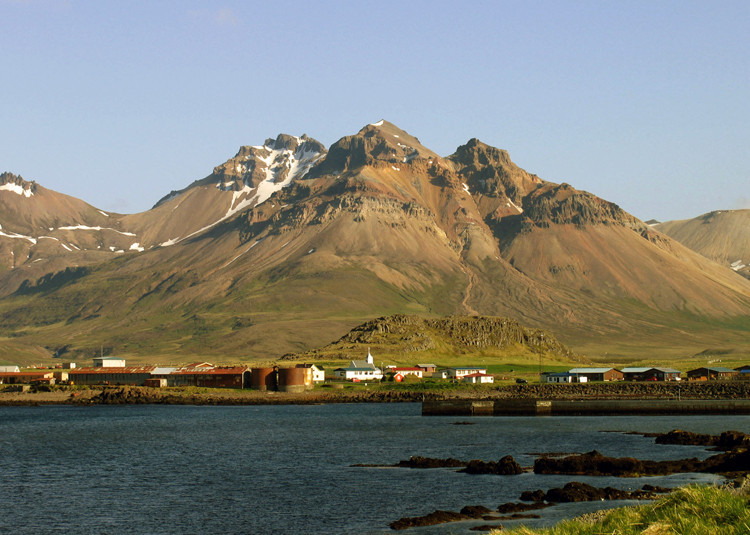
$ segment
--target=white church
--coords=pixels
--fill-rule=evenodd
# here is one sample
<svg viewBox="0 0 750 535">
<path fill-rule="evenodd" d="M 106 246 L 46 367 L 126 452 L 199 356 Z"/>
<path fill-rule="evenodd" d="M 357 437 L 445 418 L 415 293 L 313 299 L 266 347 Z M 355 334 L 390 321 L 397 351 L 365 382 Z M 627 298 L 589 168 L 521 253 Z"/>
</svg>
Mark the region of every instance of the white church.
<svg viewBox="0 0 750 535">
<path fill-rule="evenodd" d="M 383 373 L 381 369 L 376 367 L 374 363 L 374 359 L 369 349 L 365 360 L 352 360 L 349 366 L 345 368 L 339 368 L 333 371 L 335 376 L 341 378 L 354 381 L 379 380 L 383 379 Z"/>
</svg>

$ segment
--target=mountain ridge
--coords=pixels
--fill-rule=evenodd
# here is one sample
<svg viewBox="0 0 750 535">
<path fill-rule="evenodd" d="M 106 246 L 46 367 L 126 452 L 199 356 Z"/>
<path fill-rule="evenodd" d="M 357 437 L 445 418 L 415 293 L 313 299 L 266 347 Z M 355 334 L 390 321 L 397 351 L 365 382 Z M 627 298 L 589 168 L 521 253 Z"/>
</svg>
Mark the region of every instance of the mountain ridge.
<svg viewBox="0 0 750 535">
<path fill-rule="evenodd" d="M 748 332 L 743 322 L 750 314 L 750 282 L 691 251 L 608 201 L 569 185 L 549 182 L 516 166 L 508 153 L 472 138 L 448 157 L 440 157 L 393 123 L 381 120 L 335 142 L 328 150 L 312 138 L 280 135 L 259 146 L 244 146 L 209 175 L 158 201 L 151 210 L 137 214 L 107 214 L 79 201 L 90 217 L 106 218 L 110 230 L 84 230 L 82 224 L 56 227 L 66 245 L 43 270 L 42 251 L 28 249 L 26 261 L 0 271 L 0 337 L 35 348 L 30 354 L 59 346 L 83 353 L 107 343 L 133 354 L 245 354 L 249 360 L 321 346 L 370 318 L 399 313 L 439 316 L 454 314 L 505 316 L 564 335 L 564 342 L 592 348 L 609 339 L 623 348 L 637 332 L 694 347 L 711 345 L 705 339 L 721 333 L 740 339 Z M 11 248 L 24 240 L 0 236 L 0 256 L 10 257 Z M 32 199 L 0 190 L 0 202 L 7 206 Z M 78 234 L 95 235 L 96 258 Z M 55 278 L 48 274 L 86 266 Z"/>
</svg>

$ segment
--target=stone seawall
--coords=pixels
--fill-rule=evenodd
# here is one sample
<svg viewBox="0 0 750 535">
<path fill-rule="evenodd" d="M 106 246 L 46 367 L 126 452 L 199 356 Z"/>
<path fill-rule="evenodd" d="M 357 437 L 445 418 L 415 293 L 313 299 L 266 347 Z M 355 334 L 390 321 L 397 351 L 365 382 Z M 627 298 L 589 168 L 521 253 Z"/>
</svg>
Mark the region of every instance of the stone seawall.
<svg viewBox="0 0 750 535">
<path fill-rule="evenodd" d="M 672 399 L 628 400 L 549 400 L 519 399 L 489 400 L 425 400 L 422 404 L 422 416 L 525 416 L 626 415 L 674 414 L 750 414 L 750 400 L 676 400 Z"/>
</svg>

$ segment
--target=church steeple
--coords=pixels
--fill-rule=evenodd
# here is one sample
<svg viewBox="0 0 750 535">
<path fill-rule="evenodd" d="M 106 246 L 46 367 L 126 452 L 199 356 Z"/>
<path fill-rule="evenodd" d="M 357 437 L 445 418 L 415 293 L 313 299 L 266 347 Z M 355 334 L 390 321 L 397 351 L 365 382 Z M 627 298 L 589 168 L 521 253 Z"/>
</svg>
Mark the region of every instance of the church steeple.
<svg viewBox="0 0 750 535">
<path fill-rule="evenodd" d="M 371 354 L 370 349 L 368 346 L 368 351 L 366 361 L 367 359 L 367 363 L 372 364 L 374 364 L 374 359 L 372 355 Z"/>
</svg>

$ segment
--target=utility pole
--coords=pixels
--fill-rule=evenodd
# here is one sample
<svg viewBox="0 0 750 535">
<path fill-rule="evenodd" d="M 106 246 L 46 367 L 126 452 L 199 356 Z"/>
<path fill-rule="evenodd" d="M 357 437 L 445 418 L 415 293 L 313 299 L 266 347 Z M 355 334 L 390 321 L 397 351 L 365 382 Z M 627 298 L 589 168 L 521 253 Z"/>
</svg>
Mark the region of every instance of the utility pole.
<svg viewBox="0 0 750 535">
<path fill-rule="evenodd" d="M 543 342 L 544 336 L 542 333 L 540 336 L 541 340 L 541 344 L 539 356 L 539 382 L 542 383 L 542 362 L 544 346 Z"/>
</svg>

